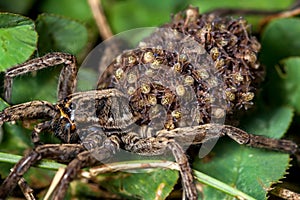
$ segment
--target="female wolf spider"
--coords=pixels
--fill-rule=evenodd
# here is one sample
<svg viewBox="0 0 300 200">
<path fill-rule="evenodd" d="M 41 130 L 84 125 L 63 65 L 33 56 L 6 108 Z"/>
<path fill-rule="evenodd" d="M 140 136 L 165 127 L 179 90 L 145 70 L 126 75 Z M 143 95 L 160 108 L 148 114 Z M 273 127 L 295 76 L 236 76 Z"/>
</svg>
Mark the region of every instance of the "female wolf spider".
<svg viewBox="0 0 300 200">
<path fill-rule="evenodd" d="M 4 79 L 4 99 L 10 101 L 13 78 L 23 74 L 58 65 L 63 64 L 58 83 L 58 101 L 55 105 L 45 101 L 33 101 L 12 106 L 5 109 L 0 113 L 0 124 L 11 121 L 33 119 L 39 119 L 43 121 L 34 126 L 32 133 L 32 141 L 35 147 L 15 165 L 0 187 L 0 199 L 6 198 L 19 182 L 26 171 L 34 164 L 45 158 L 68 164 L 52 194 L 53 199 L 63 199 L 69 184 L 78 174 L 82 168 L 94 166 L 108 159 L 122 149 L 145 156 L 160 155 L 170 150 L 179 166 L 185 197 L 193 200 L 197 199 L 197 191 L 193 179 L 192 171 L 182 145 L 201 144 L 223 136 L 228 136 L 240 144 L 244 144 L 253 147 L 263 148 L 285 152 L 292 154 L 299 152 L 298 146 L 290 140 L 280 140 L 249 134 L 235 127 L 228 125 L 214 124 L 206 115 L 198 121 L 196 125 L 179 126 L 181 113 L 176 111 L 181 108 L 178 102 L 178 96 L 185 96 L 183 85 L 176 85 L 176 94 L 156 83 L 141 85 L 133 91 L 129 89 L 130 84 L 135 84 L 139 77 L 128 73 L 128 78 L 123 81 L 127 70 L 134 66 L 139 66 L 142 71 L 151 68 L 159 75 L 161 71 L 160 67 L 172 66 L 176 70 L 184 74 L 186 83 L 194 90 L 202 112 L 207 114 L 213 110 L 201 101 L 207 102 L 207 83 L 203 80 L 208 75 L 205 68 L 197 71 L 188 60 L 186 55 L 153 47 L 149 48 L 141 47 L 141 48 L 125 52 L 115 59 L 103 80 L 99 79 L 96 91 L 75 92 L 78 68 L 77 69 L 75 56 L 64 53 L 51 53 L 16 66 L 7 70 Z M 140 129 L 134 129 L 139 125 L 149 124 L 153 118 L 149 117 L 150 109 L 156 103 L 168 110 L 166 117 L 167 121 L 162 129 L 154 128 L 152 132 L 146 134 Z M 175 29 L 183 31 L 189 27 L 188 23 L 194 23 L 189 31 L 195 34 L 195 25 L 204 25 L 196 20 L 211 20 L 198 17 L 197 11 L 188 8 L 190 19 L 174 18 Z M 210 47 L 217 41 L 205 32 L 201 33 L 198 41 L 206 41 L 215 62 L 220 62 L 218 49 Z M 62 144 L 42 144 L 39 137 L 40 132 L 51 132 L 62 141 Z M 245 47 L 245 51 L 252 53 L 250 57 L 246 54 L 241 57 L 244 63 L 249 62 L 253 64 L 255 71 L 256 59 L 253 55 L 259 48 L 254 41 L 252 47 L 256 50 L 252 52 Z M 250 104 L 252 92 L 241 94 L 235 103 L 241 107 Z M 250 78 L 240 79 L 252 75 L 242 71 L 242 75 L 238 72 L 234 72 L 233 85 L 243 80 L 248 86 Z M 127 94 L 117 88 L 104 89 L 103 84 L 110 85 L 118 81 L 128 86 Z M 233 28 L 237 34 L 241 34 L 241 40 L 245 38 L 250 41 L 246 31 L 237 31 L 236 29 L 245 24 L 230 22 L 229 28 Z M 148 38 L 153 46 L 153 40 L 165 42 L 168 37 L 162 39 L 164 32 Z M 237 41 L 233 40 L 226 46 L 233 48 L 237 45 Z M 194 109 L 187 104 L 184 108 L 190 113 Z M 223 113 L 225 109 L 217 109 L 217 114 Z M 180 42 L 174 41 L 177 46 L 181 49 Z M 222 66 L 218 73 L 225 71 Z M 222 37 L 216 33 L 213 37 Z M 232 97 L 234 91 L 229 91 Z M 228 77 L 233 74 L 224 74 Z M 246 104 L 241 104 L 245 100 Z"/>
<path fill-rule="evenodd" d="M 214 138 L 227 135 L 238 143 L 254 147 L 264 148 L 281 151 L 293 154 L 298 150 L 297 144 L 287 140 L 278 140 L 249 134 L 239 129 L 229 125 L 207 124 L 197 126 L 177 128 L 170 130 L 161 130 L 151 137 L 139 137 L 139 133 L 133 133 L 129 127 L 138 120 L 138 116 L 134 116 L 132 109 L 126 100 L 126 96 L 117 89 L 104 89 L 73 93 L 76 83 L 77 68 L 74 56 L 64 53 L 51 53 L 42 57 L 34 59 L 7 70 L 5 77 L 5 99 L 9 100 L 11 95 L 12 79 L 16 76 L 60 64 L 64 64 L 59 80 L 58 89 L 58 103 L 54 104 L 44 101 L 33 101 L 12 106 L 5 109 L 0 113 L 0 120 L 1 124 L 5 122 L 30 119 L 40 119 L 45 120 L 36 125 L 32 132 L 32 140 L 35 145 L 34 149 L 20 160 L 14 167 L 0 187 L 0 198 L 4 200 L 15 187 L 26 171 L 33 165 L 42 159 L 47 158 L 60 162 L 69 163 L 53 193 L 53 199 L 63 199 L 69 184 L 77 175 L 82 168 L 96 165 L 100 162 L 111 157 L 121 148 L 143 155 L 160 155 L 167 149 L 171 150 L 179 167 L 185 194 L 188 199 L 197 199 L 197 192 L 193 180 L 192 172 L 186 156 L 181 146 L 187 139 L 193 137 L 193 144 L 202 143 Z M 64 144 L 41 144 L 39 134 L 44 131 L 53 132 Z M 120 103 L 115 104 L 115 99 Z"/>
</svg>

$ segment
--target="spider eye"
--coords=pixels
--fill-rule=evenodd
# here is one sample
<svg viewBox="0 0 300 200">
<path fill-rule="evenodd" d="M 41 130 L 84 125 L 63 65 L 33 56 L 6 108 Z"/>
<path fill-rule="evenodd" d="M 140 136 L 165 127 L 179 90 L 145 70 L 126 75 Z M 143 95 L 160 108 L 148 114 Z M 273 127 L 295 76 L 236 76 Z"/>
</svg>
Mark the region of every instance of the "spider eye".
<svg viewBox="0 0 300 200">
<path fill-rule="evenodd" d="M 76 109 L 76 104 L 75 103 L 71 103 L 69 107 L 69 109 L 73 110 Z"/>
</svg>

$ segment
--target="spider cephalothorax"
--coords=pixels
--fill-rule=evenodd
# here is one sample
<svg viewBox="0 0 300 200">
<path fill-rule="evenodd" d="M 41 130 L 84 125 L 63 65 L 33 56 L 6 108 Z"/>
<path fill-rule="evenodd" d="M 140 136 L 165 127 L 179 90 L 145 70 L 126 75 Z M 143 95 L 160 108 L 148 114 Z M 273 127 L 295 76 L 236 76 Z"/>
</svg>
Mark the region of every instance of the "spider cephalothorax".
<svg viewBox="0 0 300 200">
<path fill-rule="evenodd" d="M 58 91 L 58 103 L 54 105 L 45 101 L 34 101 L 9 107 L 0 112 L 0 123 L 18 120 L 31 119 L 40 119 L 41 123 L 37 124 L 32 133 L 32 139 L 35 144 L 35 148 L 18 162 L 0 187 L 0 198 L 7 197 L 27 170 L 34 164 L 43 158 L 47 158 L 68 164 L 53 193 L 53 199 L 63 199 L 69 183 L 75 179 L 81 168 L 93 166 L 111 157 L 121 148 L 131 152 L 149 156 L 162 154 L 167 150 L 171 151 L 179 165 L 185 195 L 189 199 L 197 199 L 197 193 L 189 163 L 181 144 L 185 145 L 202 143 L 218 137 L 227 135 L 239 143 L 255 147 L 265 148 L 292 153 L 298 152 L 298 146 L 290 141 L 272 139 L 260 136 L 254 136 L 232 126 L 219 124 L 214 124 L 213 118 L 219 119 L 224 118 L 226 111 L 233 112 L 237 108 L 248 108 L 252 101 L 254 92 L 252 88 L 260 77 L 261 71 L 256 60 L 256 54 L 259 48 L 257 41 L 249 36 L 243 21 L 225 20 L 199 15 L 195 9 L 188 8 L 186 16 L 176 15 L 171 23 L 165 26 L 172 28 L 164 28 L 156 31 L 140 43 L 136 49 L 126 51 L 113 60 L 102 78 L 98 81 L 97 90 L 73 93 L 76 85 L 77 69 L 74 56 L 63 53 L 51 53 L 7 70 L 5 77 L 5 99 L 9 101 L 11 95 L 12 79 L 16 76 L 26 73 L 57 65 L 64 64 L 59 80 Z M 52 132 L 62 140 L 62 144 L 41 144 L 39 134 L 44 131 Z M 150 126 L 150 134 L 141 132 L 143 126 Z M 165 113 L 156 112 L 156 108 L 164 107 Z M 208 52 L 212 58 L 212 62 L 205 56 Z M 158 126 L 154 125 L 153 121 L 160 122 Z M 240 45 L 244 51 L 238 51 Z M 215 93 L 210 93 L 211 89 L 215 89 Z"/>
<path fill-rule="evenodd" d="M 120 133 L 122 129 L 124 131 L 129 129 L 130 125 L 136 121 L 126 101 L 124 101 L 125 97 L 122 93 L 117 90 L 111 89 L 100 91 L 92 91 L 77 93 L 70 95 L 56 105 L 57 112 L 51 121 L 51 128 L 54 132 L 56 136 L 66 143 L 79 143 L 82 136 L 82 129 L 92 126 L 100 126 L 106 133 L 108 135 L 115 133 Z"/>
</svg>

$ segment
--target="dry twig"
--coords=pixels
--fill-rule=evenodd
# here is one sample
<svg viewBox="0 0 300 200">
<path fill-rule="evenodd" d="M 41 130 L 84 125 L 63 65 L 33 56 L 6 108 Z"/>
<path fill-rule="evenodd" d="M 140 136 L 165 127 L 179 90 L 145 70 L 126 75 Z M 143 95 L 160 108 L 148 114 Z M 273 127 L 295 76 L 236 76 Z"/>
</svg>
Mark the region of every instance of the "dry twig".
<svg viewBox="0 0 300 200">
<path fill-rule="evenodd" d="M 88 0 L 88 2 L 95 20 L 100 34 L 103 40 L 107 39 L 113 36 L 112 32 L 109 25 L 108 25 L 103 9 L 101 4 L 101 0 Z"/>
</svg>

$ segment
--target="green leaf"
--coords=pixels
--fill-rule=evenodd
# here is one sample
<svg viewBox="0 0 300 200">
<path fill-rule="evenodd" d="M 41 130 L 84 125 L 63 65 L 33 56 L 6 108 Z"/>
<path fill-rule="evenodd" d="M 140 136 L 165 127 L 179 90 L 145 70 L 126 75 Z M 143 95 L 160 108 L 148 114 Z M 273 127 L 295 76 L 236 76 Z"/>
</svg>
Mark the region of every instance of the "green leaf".
<svg viewBox="0 0 300 200">
<path fill-rule="evenodd" d="M 273 105 L 280 106 L 287 103 L 290 105 L 294 106 L 297 104 L 296 99 L 297 91 L 296 93 L 295 88 L 297 89 L 297 78 L 298 74 L 297 67 L 291 66 L 292 65 L 297 64 L 297 61 L 287 61 L 290 66 L 286 67 L 286 70 L 290 70 L 291 73 L 286 72 L 282 72 L 278 65 L 282 59 L 283 59 L 295 56 L 300 56 L 300 44 L 299 40 L 300 28 L 300 20 L 296 18 L 286 18 L 272 21 L 266 28 L 262 35 L 262 42 L 261 60 L 263 64 L 267 66 L 266 69 L 268 77 L 268 81 L 266 87 L 266 92 L 264 92 L 264 97 L 268 102 L 268 104 Z M 297 106 L 296 110 L 299 114 L 299 106 Z M 286 65 L 284 61 L 282 65 Z"/>
<path fill-rule="evenodd" d="M 289 165 L 289 155 L 281 153 L 258 149 L 250 148 L 236 143 L 226 138 L 225 141 L 221 141 L 210 154 L 208 158 L 196 161 L 193 166 L 200 171 L 221 181 L 257 199 L 265 199 L 267 194 L 266 188 L 270 188 L 271 185 L 276 182 L 284 176 L 285 172 Z M 293 110 L 286 107 L 279 107 L 272 110 L 261 110 L 245 120 L 245 121 L 242 125 L 243 129 L 250 133 L 268 136 L 270 137 L 279 138 L 285 133 L 293 117 Z M 233 199 L 233 198 L 209 186 L 204 186 L 203 193 L 204 199 Z"/>
<path fill-rule="evenodd" d="M 240 10 L 244 9 L 249 10 L 249 9 L 258 10 L 264 10 L 271 11 L 284 10 L 288 8 L 294 1 L 295 0 L 288 0 L 284 1 L 280 0 L 263 0 L 265 1 L 257 0 L 253 0 L 249 1 L 243 0 L 213 0 L 215 1 L 207 0 L 203 0 L 199 1 L 192 1 L 191 5 L 199 7 L 201 13 L 209 12 L 218 9 L 236 9 Z M 259 31 L 260 22 L 263 18 L 265 16 L 257 15 L 245 15 L 244 18 L 246 18 L 249 23 L 254 31 Z M 240 15 L 236 16 L 240 18 Z"/>
<path fill-rule="evenodd" d="M 38 17 L 36 24 L 36 28 L 39 34 L 39 42 L 38 46 L 39 50 L 39 53 L 44 54 L 50 52 L 56 51 L 60 51 L 67 52 L 73 54 L 78 54 L 84 48 L 87 43 L 88 39 L 88 35 L 85 26 L 78 22 L 73 20 L 58 16 L 54 15 L 47 14 L 43 14 Z"/>
<path fill-rule="evenodd" d="M 24 14 L 28 12 L 33 4 L 34 4 L 34 0 L 21 0 L 23 1 L 15 0 L 12 0 L 8 1 L 0 1 L 0 7 L 2 11 L 10 12 L 15 13 Z"/>
<path fill-rule="evenodd" d="M 213 152 L 215 156 L 211 161 L 206 163 L 202 161 L 196 162 L 197 168 L 201 171 L 226 183 L 231 186 L 236 188 L 253 197 L 256 199 L 266 199 L 266 192 L 265 188 L 270 188 L 271 184 L 277 181 L 283 177 L 288 166 L 289 161 L 289 157 L 288 155 L 275 152 L 266 152 L 261 150 L 248 148 L 237 144 L 231 141 L 227 141 L 217 146 Z M 226 198 L 235 199 L 210 187 L 204 186 L 204 194 L 205 199 L 228 199 Z"/>
<path fill-rule="evenodd" d="M 9 107 L 9 106 L 6 101 L 4 101 L 1 97 L 0 100 L 0 110 L 1 112 L 4 108 Z"/>
<path fill-rule="evenodd" d="M 19 125 L 9 124 L 11 123 L 6 123 L 3 125 L 4 135 L 2 142 L 1 140 L 0 151 L 3 152 L 7 152 L 17 154 L 23 154 L 25 149 L 31 148 L 32 144 L 30 137 L 30 130 L 26 129 Z"/>
<path fill-rule="evenodd" d="M 96 71 L 95 73 L 95 70 L 83 67 L 81 67 L 79 73 L 78 72 L 77 82 L 77 91 L 86 91 L 95 89 L 96 88 L 95 84 L 96 86 L 98 79 L 98 75 Z"/>
<path fill-rule="evenodd" d="M 282 63 L 284 67 L 284 73 L 280 78 L 280 91 L 284 100 L 283 102 L 285 102 L 290 105 L 295 109 L 298 114 L 300 114 L 300 57 L 296 57 L 292 58 L 289 58 L 282 61 Z"/>
<path fill-rule="evenodd" d="M 129 1 L 103 1 L 103 6 L 109 22 L 111 26 L 114 33 L 117 33 L 135 28 L 147 27 L 152 26 L 159 26 L 169 21 L 172 13 L 176 13 L 177 11 L 186 7 L 190 4 L 184 1 L 178 0 L 163 0 L 165 1 L 157 0 L 142 0 L 144 1 L 136 0 L 131 0 Z"/>
<path fill-rule="evenodd" d="M 296 112 L 299 116 L 300 112 L 300 86 L 299 88 L 300 80 L 300 57 L 291 57 L 280 61 L 280 65 L 281 66 L 277 65 L 273 68 L 269 69 L 269 77 L 264 94 L 264 98 L 267 100 L 269 105 L 278 106 L 286 105 L 290 106 L 295 109 Z"/>
<path fill-rule="evenodd" d="M 37 38 L 37 34 L 34 29 L 35 27 L 34 22 L 28 18 L 19 15 L 8 13 L 0 13 L 0 71 L 3 71 L 12 66 L 25 61 L 32 55 L 36 48 Z"/>
<path fill-rule="evenodd" d="M 44 13 L 51 13 L 69 17 L 72 19 L 88 22 L 93 19 L 93 16 L 89 7 L 88 2 L 89 1 L 83 0 L 77 0 L 76 3 L 72 0 L 60 0 L 59 5 L 58 7 L 58 2 L 55 0 L 43 0 L 41 3 L 41 11 Z"/>
<path fill-rule="evenodd" d="M 165 199 L 170 193 L 173 189 L 174 186 L 177 182 L 179 176 L 177 171 L 171 170 L 161 170 L 157 169 L 147 173 L 142 173 L 144 170 L 139 173 L 131 173 L 121 172 L 109 174 L 105 174 L 104 176 L 107 177 L 100 185 L 106 188 L 111 192 L 119 194 L 128 198 L 136 198 L 140 199 L 140 198 L 152 200 L 157 198 L 156 196 L 159 191 L 163 193 L 159 197 L 159 199 Z M 104 184 L 108 182 L 108 180 L 110 184 Z"/>
<path fill-rule="evenodd" d="M 54 67 L 56 68 L 42 70 L 37 72 L 38 73 L 31 74 L 31 73 L 14 78 L 12 97 L 11 103 L 16 104 L 17 104 L 29 101 L 36 100 L 47 100 L 47 101 L 55 103 L 57 100 L 57 87 L 58 81 L 57 77 L 61 68 L 59 67 Z"/>
<path fill-rule="evenodd" d="M 262 107 L 258 109 L 259 110 L 255 113 L 251 114 L 251 116 L 245 117 L 241 122 L 241 126 L 243 130 L 245 130 L 250 133 L 258 135 L 262 135 L 273 138 L 277 138 L 277 139 L 281 138 L 288 129 L 292 121 L 293 117 L 293 109 L 289 107 L 285 106 L 281 106 L 283 107 L 272 108 Z"/>
<path fill-rule="evenodd" d="M 287 7 L 293 3 L 293 0 L 288 0 L 284 1 L 280 0 L 263 0 L 265 1 L 257 0 L 253 0 L 249 1 L 243 0 L 226 0 L 228 1 L 220 0 L 213 0 L 215 1 L 207 0 L 200 0 L 202 1 L 197 1 L 193 2 L 193 5 L 197 6 L 200 8 L 201 12 L 205 12 L 213 10 L 219 8 L 238 8 L 243 9 L 241 8 L 248 9 L 271 10 L 274 10 L 283 9 Z"/>
<path fill-rule="evenodd" d="M 74 54 L 78 54 L 83 48 L 86 44 L 87 40 L 87 32 L 85 27 L 81 24 L 76 21 L 53 15 L 43 14 L 38 17 L 37 22 L 37 30 L 39 33 L 39 49 L 38 53 L 43 54 L 55 51 L 59 51 L 68 52 Z M 54 71 L 54 68 L 42 70 L 39 71 L 32 76 L 30 73 L 23 76 L 14 78 L 12 101 L 14 103 L 19 103 L 28 101 L 36 99 L 42 100 L 46 100 L 52 102 L 56 102 L 57 85 L 58 83 L 57 77 L 59 73 L 60 67 L 56 67 Z M 29 90 L 27 89 L 32 88 Z"/>
<path fill-rule="evenodd" d="M 263 33 L 261 42 L 262 44 L 261 59 L 266 66 L 272 67 L 282 59 L 293 56 L 300 56 L 300 44 L 299 40 L 300 30 L 300 19 L 294 18 L 286 18 L 282 19 L 275 20 L 268 24 L 268 25 Z"/>
<path fill-rule="evenodd" d="M 51 161 L 48 161 L 42 160 L 35 166 L 43 169 L 47 169 L 56 170 L 60 168 L 66 167 L 66 165 Z M 7 153 L 4 153 L 0 152 L 0 161 L 3 162 L 8 163 L 12 163 L 14 164 L 18 162 L 23 156 L 15 155 Z"/>
</svg>

